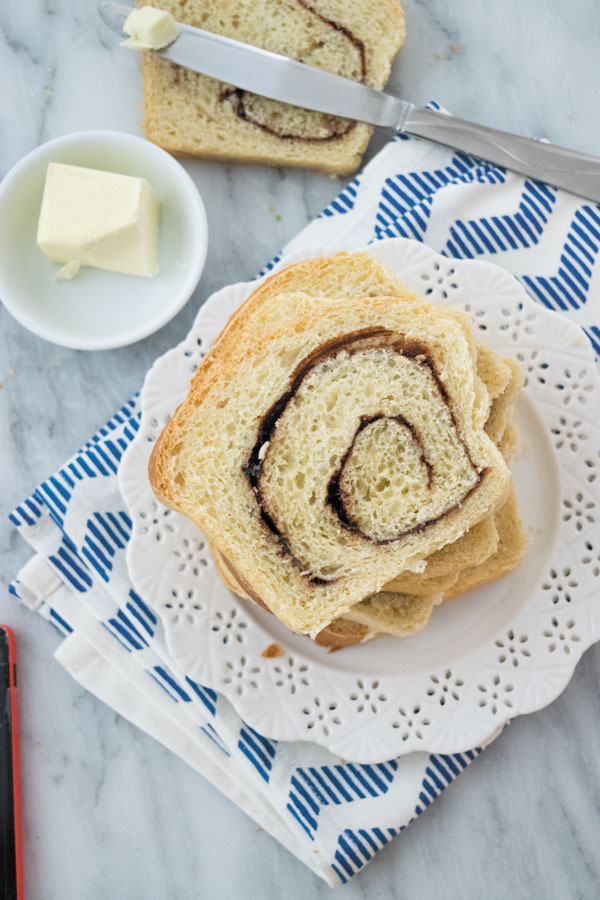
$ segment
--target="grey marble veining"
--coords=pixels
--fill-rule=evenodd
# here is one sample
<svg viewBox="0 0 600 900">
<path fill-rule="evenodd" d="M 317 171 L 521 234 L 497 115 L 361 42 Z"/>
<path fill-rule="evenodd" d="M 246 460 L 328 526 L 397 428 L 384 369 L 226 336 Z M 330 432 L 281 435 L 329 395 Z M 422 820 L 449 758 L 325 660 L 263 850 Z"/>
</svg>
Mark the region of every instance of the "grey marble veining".
<svg viewBox="0 0 600 900">
<path fill-rule="evenodd" d="M 51 658 L 59 638 L 47 624 L 11 602 L 1 590 L 0 614 L 19 634 L 25 847 L 27 896 L 33 900 L 117 898 L 309 898 L 329 896 L 330 890 L 188 767 L 77 686 Z M 550 708 L 515 722 L 439 800 L 344 891 L 345 897 L 487 900 L 594 900 L 600 895 L 600 649 L 588 651 L 565 692 Z M 249 278 L 338 192 L 341 182 L 323 176 L 285 170 L 196 162 L 186 164 L 206 203 L 210 230 L 209 256 L 199 288 L 187 307 L 159 333 L 131 347 L 100 353 L 76 352 L 53 346 L 29 334 L 0 309 L 0 488 L 4 513 L 81 444 L 139 385 L 152 360 L 183 337 L 202 299 L 227 282 Z M 447 4 L 444 0 L 409 0 L 406 5 L 408 38 L 393 73 L 392 84 L 418 103 L 434 98 L 459 115 L 591 152 L 600 152 L 597 88 L 600 30 L 595 0 L 511 0 Z M 0 113 L 0 175 L 38 143 L 68 131 L 108 127 L 137 133 L 142 116 L 140 80 L 135 55 L 122 52 L 96 16 L 94 0 L 5 0 L 0 9 L 0 78 L 4 87 Z M 26 547 L 3 522 L 0 528 L 1 578 L 5 584 L 29 555 Z"/>
</svg>

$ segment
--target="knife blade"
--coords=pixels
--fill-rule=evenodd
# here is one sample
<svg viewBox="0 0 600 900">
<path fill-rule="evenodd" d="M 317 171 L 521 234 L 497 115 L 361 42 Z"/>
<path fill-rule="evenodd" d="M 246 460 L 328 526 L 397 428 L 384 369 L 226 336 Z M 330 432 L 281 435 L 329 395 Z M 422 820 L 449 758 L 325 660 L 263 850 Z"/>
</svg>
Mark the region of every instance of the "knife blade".
<svg viewBox="0 0 600 900">
<path fill-rule="evenodd" d="M 600 158 L 473 123 L 429 109 L 423 108 L 401 98 L 263 49 L 177 22 L 179 34 L 175 41 L 162 50 L 152 52 L 175 63 L 239 88 L 291 105 L 363 122 L 397 133 L 406 133 L 445 145 L 595 201 L 600 203 Z M 114 31 L 122 35 L 124 22 L 133 8 L 111 0 L 99 0 L 98 11 L 103 20 Z"/>
</svg>

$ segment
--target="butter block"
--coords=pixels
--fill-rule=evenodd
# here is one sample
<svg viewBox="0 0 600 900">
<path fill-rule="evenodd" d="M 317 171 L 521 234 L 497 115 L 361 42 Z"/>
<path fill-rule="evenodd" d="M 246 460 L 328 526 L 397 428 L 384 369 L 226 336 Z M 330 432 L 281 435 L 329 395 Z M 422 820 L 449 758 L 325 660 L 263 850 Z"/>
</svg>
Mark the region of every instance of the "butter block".
<svg viewBox="0 0 600 900">
<path fill-rule="evenodd" d="M 158 206 L 148 182 L 142 178 L 51 162 L 47 170 L 37 234 L 37 243 L 46 256 L 58 263 L 72 264 L 62 276 L 70 277 L 78 271 L 75 264 L 92 266 L 111 271 L 140 276 L 150 277 L 158 274 L 157 251 Z"/>
<path fill-rule="evenodd" d="M 139 50 L 160 50 L 174 41 L 178 35 L 177 24 L 171 13 L 149 6 L 144 6 L 131 12 L 124 23 L 123 31 L 131 37 L 121 43 L 121 46 Z"/>
</svg>

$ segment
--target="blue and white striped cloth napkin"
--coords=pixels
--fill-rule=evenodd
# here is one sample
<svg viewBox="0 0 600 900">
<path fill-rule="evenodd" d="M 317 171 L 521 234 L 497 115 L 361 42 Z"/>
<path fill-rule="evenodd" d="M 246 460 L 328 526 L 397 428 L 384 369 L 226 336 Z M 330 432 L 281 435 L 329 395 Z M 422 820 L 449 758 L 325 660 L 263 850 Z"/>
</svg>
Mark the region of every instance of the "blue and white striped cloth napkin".
<svg viewBox="0 0 600 900">
<path fill-rule="evenodd" d="M 10 519 L 35 552 L 9 588 L 15 597 L 54 624 L 65 636 L 55 658 L 85 687 L 187 761 L 332 886 L 348 881 L 446 788 L 480 751 L 445 756 L 416 753 L 377 765 L 346 764 L 319 747 L 300 743 L 278 743 L 256 733 L 242 721 L 225 699 L 185 677 L 168 656 L 156 615 L 132 588 L 126 569 L 125 550 L 132 525 L 117 487 L 117 464 L 139 427 L 139 406 L 134 399 L 123 406 L 90 441 L 14 510 Z M 285 252 L 310 245 L 349 250 L 382 237 L 402 236 L 425 241 L 433 248 L 451 257 L 492 259 L 514 273 L 536 300 L 575 319 L 600 353 L 600 206 L 432 144 L 402 136 L 387 145 L 317 219 L 285 247 Z"/>
</svg>

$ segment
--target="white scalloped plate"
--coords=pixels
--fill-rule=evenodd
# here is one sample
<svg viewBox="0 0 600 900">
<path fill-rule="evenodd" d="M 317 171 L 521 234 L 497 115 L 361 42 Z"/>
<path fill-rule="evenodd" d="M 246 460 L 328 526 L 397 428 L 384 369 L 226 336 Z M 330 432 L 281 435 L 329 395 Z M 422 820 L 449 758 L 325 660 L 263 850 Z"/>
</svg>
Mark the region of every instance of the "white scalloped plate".
<svg viewBox="0 0 600 900">
<path fill-rule="evenodd" d="M 347 760 L 372 763 L 417 750 L 450 753 L 485 744 L 506 720 L 547 705 L 564 689 L 582 652 L 600 637 L 600 605 L 596 598 L 600 572 L 600 426 L 594 417 L 600 382 L 591 347 L 580 329 L 566 318 L 534 304 L 516 280 L 500 268 L 483 262 L 448 260 L 418 242 L 387 238 L 368 247 L 411 288 L 435 302 L 469 308 L 484 339 L 501 352 L 519 357 L 526 372 L 526 388 L 516 410 L 522 444 L 512 467 L 521 511 L 531 542 L 523 566 L 503 579 L 436 609 L 425 631 L 406 639 L 380 637 L 369 643 L 331 655 L 305 637 L 292 634 L 271 615 L 228 591 L 218 578 L 202 535 L 189 521 L 156 503 L 145 474 L 152 444 L 187 391 L 189 381 L 202 356 L 234 310 L 257 287 L 257 282 L 229 286 L 213 295 L 201 309 L 186 340 L 155 362 L 142 389 L 142 425 L 120 468 L 120 485 L 134 524 L 127 557 L 132 583 L 161 616 L 169 649 L 178 666 L 191 678 L 224 694 L 250 725 L 272 739 L 316 741 Z M 284 257 L 276 268 L 328 251 L 315 247 Z M 260 655 L 273 642 L 283 648 L 283 656 L 267 659 Z"/>
</svg>

